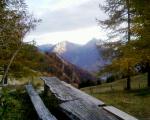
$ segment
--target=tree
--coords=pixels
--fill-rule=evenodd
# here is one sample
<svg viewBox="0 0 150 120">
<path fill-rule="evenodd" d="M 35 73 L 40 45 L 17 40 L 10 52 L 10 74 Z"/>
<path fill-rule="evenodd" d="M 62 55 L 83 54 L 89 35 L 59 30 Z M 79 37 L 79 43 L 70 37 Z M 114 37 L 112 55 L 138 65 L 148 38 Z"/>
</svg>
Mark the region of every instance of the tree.
<svg viewBox="0 0 150 120">
<path fill-rule="evenodd" d="M 132 30 L 133 32 L 136 36 L 136 41 L 133 41 L 132 46 L 133 44 L 133 46 L 136 50 L 138 52 L 134 53 L 137 57 L 138 55 L 138 62 L 144 66 L 145 66 L 145 68 L 148 74 L 147 80 L 148 82 L 148 87 L 150 87 L 150 5 L 149 7 L 150 1 L 148 0 L 143 0 L 145 1 L 137 0 L 131 0 L 132 6 L 135 12 L 134 18 L 133 20 L 134 24 Z"/>
<path fill-rule="evenodd" d="M 121 77 L 124 76 L 128 78 L 128 76 L 134 75 L 136 71 L 135 66 L 138 62 L 135 55 L 134 58 L 132 52 L 136 52 L 134 48 L 133 50 L 133 48 L 129 43 L 128 45 L 121 42 L 122 41 L 118 41 L 116 42 L 109 42 L 102 45 L 103 49 L 102 53 L 103 59 L 105 59 L 111 61 L 108 65 L 104 66 L 104 67 L 100 72 L 99 74 L 104 74 L 109 73 L 111 75 L 117 76 Z M 126 87 L 127 90 L 130 89 L 131 85 L 130 87 L 130 82 L 128 79 Z M 130 65 L 130 69 L 129 67 Z M 128 87 L 130 88 L 127 88 Z"/>
<path fill-rule="evenodd" d="M 6 78 L 11 65 L 18 53 L 22 48 L 24 46 L 23 39 L 25 35 L 33 29 L 38 21 L 31 16 L 33 15 L 28 14 L 26 5 L 24 2 L 24 0 L 2 0 L 0 3 L 0 27 L 1 25 L 0 34 L 0 38 L 1 48 L 0 55 L 1 59 L 0 60 L 0 64 L 1 66 L 5 66 L 6 70 L 5 68 L 4 74 L 2 79 L 3 83 Z"/>
<path fill-rule="evenodd" d="M 115 46 L 115 51 L 117 51 L 118 55 L 116 54 L 114 55 L 118 56 L 114 58 L 112 64 L 116 67 L 120 67 L 118 68 L 125 71 L 123 72 L 126 72 L 127 80 L 127 88 L 125 89 L 129 90 L 131 89 L 131 85 L 130 84 L 131 80 L 130 75 L 131 77 L 131 72 L 133 69 L 132 65 L 133 67 L 134 65 L 132 61 L 131 63 L 131 59 L 133 61 L 135 60 L 129 52 L 130 50 L 130 52 L 134 49 L 132 48 L 134 47 L 130 46 L 131 36 L 131 24 L 133 12 L 130 6 L 130 0 L 106 0 L 106 4 L 103 6 L 101 6 L 102 10 L 104 10 L 105 13 L 108 14 L 108 19 L 104 20 L 99 20 L 99 23 L 107 29 L 111 30 L 111 34 L 109 34 L 109 39 L 116 38 L 114 39 L 119 39 L 122 43 L 122 45 L 117 47 L 114 45 L 112 46 Z M 126 67 L 125 65 L 126 62 Z M 119 62 L 119 66 L 118 65 Z"/>
</svg>

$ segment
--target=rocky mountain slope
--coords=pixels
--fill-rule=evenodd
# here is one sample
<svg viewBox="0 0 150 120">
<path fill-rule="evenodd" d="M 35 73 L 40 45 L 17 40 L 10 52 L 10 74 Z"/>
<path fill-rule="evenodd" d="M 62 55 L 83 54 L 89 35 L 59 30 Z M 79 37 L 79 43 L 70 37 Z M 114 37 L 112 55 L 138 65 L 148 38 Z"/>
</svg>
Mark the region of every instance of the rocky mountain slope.
<svg viewBox="0 0 150 120">
<path fill-rule="evenodd" d="M 43 66 L 41 68 L 39 65 L 39 69 L 40 68 L 44 69 L 39 71 L 41 71 L 45 72 L 45 75 L 48 76 L 55 76 L 68 83 L 80 85 L 80 84 L 84 83 L 92 85 L 96 84 L 97 81 L 95 77 L 87 71 L 80 68 L 64 60 L 62 57 L 55 53 L 47 53 L 45 56 L 44 62 L 42 59 L 40 66 L 41 65 Z"/>
</svg>

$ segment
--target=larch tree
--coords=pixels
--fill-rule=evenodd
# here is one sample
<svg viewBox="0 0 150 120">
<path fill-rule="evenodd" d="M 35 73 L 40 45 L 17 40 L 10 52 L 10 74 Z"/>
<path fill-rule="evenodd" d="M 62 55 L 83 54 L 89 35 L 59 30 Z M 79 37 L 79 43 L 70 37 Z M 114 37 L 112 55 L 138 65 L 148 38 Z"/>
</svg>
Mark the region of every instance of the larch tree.
<svg viewBox="0 0 150 120">
<path fill-rule="evenodd" d="M 2 79 L 3 85 L 6 79 L 7 81 L 7 76 L 10 68 L 14 60 L 18 53 L 22 48 L 24 46 L 23 39 L 27 33 L 35 27 L 38 20 L 35 19 L 28 13 L 26 4 L 25 4 L 24 0 L 1 0 L 0 3 L 0 42 L 0 61 L 0 65 L 4 67 L 4 73 Z"/>
<path fill-rule="evenodd" d="M 112 66 L 116 68 L 118 68 L 118 70 L 122 72 L 126 75 L 127 79 L 126 89 L 129 90 L 131 89 L 131 75 L 133 70 L 134 72 L 134 66 L 136 62 L 136 59 L 133 57 L 132 56 L 133 47 L 130 45 L 132 33 L 131 32 L 133 14 L 134 11 L 131 9 L 131 5 L 130 0 L 106 0 L 105 3 L 105 5 L 100 5 L 101 9 L 108 15 L 108 18 L 104 20 L 98 20 L 101 26 L 110 31 L 111 31 L 108 36 L 109 36 L 109 39 L 113 39 L 122 44 L 119 46 L 114 47 L 114 50 L 117 51 L 115 54 L 116 57 L 113 57 L 112 62 Z M 112 55 L 114 56 L 114 52 Z M 107 42 L 106 44 L 108 45 Z"/>
<path fill-rule="evenodd" d="M 135 48 L 137 52 L 136 51 L 135 55 L 138 56 L 138 62 L 143 66 L 144 66 L 145 69 L 148 74 L 147 81 L 148 81 L 147 84 L 148 82 L 148 87 L 150 87 L 150 1 L 148 0 L 142 0 L 144 1 L 138 0 L 131 0 L 132 6 L 135 12 L 135 15 L 133 20 L 134 24 L 132 30 L 132 31 L 135 35 L 136 40 L 132 42 L 133 47 Z"/>
</svg>

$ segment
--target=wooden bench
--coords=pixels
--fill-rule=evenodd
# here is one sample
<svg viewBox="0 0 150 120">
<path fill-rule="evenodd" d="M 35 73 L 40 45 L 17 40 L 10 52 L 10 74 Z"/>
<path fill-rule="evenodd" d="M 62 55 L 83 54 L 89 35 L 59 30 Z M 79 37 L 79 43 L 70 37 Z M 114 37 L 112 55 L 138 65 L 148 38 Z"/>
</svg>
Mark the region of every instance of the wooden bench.
<svg viewBox="0 0 150 120">
<path fill-rule="evenodd" d="M 36 91 L 34 89 L 32 86 L 33 85 L 26 85 L 26 89 L 34 106 L 35 109 L 39 117 L 39 119 L 44 120 L 57 120 L 49 111 L 45 106 L 43 102 Z"/>
<path fill-rule="evenodd" d="M 54 77 L 43 77 L 40 79 L 44 80 L 47 89 L 48 87 L 49 89 L 49 90 L 55 97 L 56 98 L 60 101 L 59 107 L 61 111 L 65 113 L 71 120 L 120 120 L 119 118 L 103 109 L 103 107 L 101 107 L 106 105 L 101 101 L 79 90 L 64 82 L 59 80 L 58 78 Z"/>
<path fill-rule="evenodd" d="M 139 120 L 134 117 L 116 108 L 112 106 L 105 106 L 104 109 L 109 112 L 120 118 L 122 120 Z"/>
<path fill-rule="evenodd" d="M 42 80 L 44 80 L 46 90 L 49 90 L 60 102 L 59 106 L 62 111 L 72 120 L 139 120 L 134 117 L 112 106 L 108 106 L 103 102 L 81 91 L 72 86 L 71 85 L 59 80 L 58 78 L 54 77 L 41 77 Z"/>
</svg>

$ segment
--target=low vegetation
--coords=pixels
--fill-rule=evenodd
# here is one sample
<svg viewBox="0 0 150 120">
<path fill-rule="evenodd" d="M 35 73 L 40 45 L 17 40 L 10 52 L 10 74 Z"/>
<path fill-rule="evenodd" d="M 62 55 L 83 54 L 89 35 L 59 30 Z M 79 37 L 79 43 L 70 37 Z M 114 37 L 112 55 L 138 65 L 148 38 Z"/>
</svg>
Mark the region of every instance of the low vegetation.
<svg viewBox="0 0 150 120">
<path fill-rule="evenodd" d="M 141 74 L 143 75 L 139 75 L 132 77 L 131 86 L 132 84 L 132 90 L 130 91 L 126 91 L 124 90 L 126 83 L 125 79 L 114 81 L 116 82 L 109 83 L 105 83 L 101 85 L 92 87 L 83 88 L 82 90 L 95 97 L 105 102 L 106 104 L 115 106 L 116 107 L 138 118 L 141 120 L 149 120 L 150 118 L 150 97 L 150 89 L 145 86 L 147 86 L 146 75 L 147 74 Z"/>
<path fill-rule="evenodd" d="M 10 79 L 9 81 L 9 85 L 2 88 L 0 86 L 0 120 L 28 120 L 29 118 L 33 120 L 37 120 L 38 118 L 36 112 L 30 99 L 29 96 L 26 91 L 24 85 L 30 82 L 34 85 L 35 88 L 43 89 L 43 83 L 39 78 L 35 77 L 26 77 L 28 78 L 23 77 L 25 78 L 16 79 L 12 78 L 12 82 Z"/>
<path fill-rule="evenodd" d="M 37 115 L 32 104 L 28 95 L 25 91 L 24 87 L 22 86 L 18 86 L 20 87 L 15 87 L 17 88 L 12 90 L 12 88 L 7 87 L 3 89 L 3 93 L 1 94 L 0 101 L 0 120 L 28 120 L 29 118 L 33 120 L 38 120 Z"/>
</svg>

